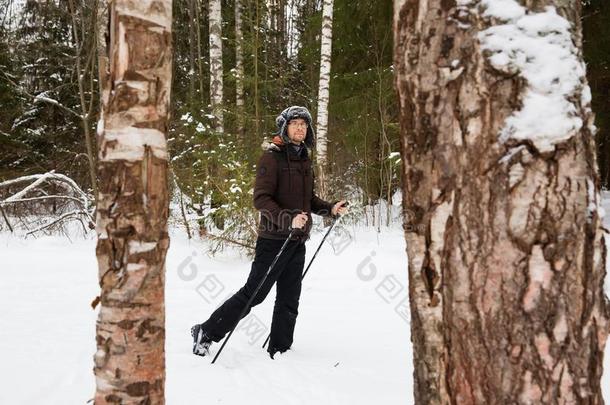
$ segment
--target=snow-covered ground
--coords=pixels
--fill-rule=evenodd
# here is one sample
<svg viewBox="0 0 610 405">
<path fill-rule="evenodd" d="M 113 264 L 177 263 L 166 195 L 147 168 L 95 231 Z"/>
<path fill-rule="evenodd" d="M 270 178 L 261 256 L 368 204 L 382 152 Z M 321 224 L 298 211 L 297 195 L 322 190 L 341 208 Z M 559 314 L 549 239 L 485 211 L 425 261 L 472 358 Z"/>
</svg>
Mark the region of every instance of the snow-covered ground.
<svg viewBox="0 0 610 405">
<path fill-rule="evenodd" d="M 208 258 L 201 242 L 191 242 L 181 233 L 173 233 L 167 263 L 166 309 L 167 317 L 167 374 L 166 393 L 167 403 L 268 404 L 403 404 L 412 402 L 412 375 L 408 311 L 405 242 L 400 228 L 377 234 L 373 229 L 352 229 L 354 239 L 330 238 L 332 242 L 322 248 L 304 282 L 293 349 L 272 361 L 261 347 L 270 326 L 273 293 L 244 320 L 215 364 L 210 364 L 211 359 L 192 356 L 189 330 L 193 323 L 203 321 L 227 296 L 241 287 L 249 271 L 249 259 L 234 252 Z M 0 404 L 84 404 L 94 393 L 93 361 L 96 312 L 89 305 L 98 292 L 94 241 L 53 237 L 24 240 L 2 234 L 0 238 L 0 308 L 0 378 L 4 383 L 0 393 Z M 316 233 L 307 244 L 307 258 L 312 256 L 322 236 Z M 213 344 L 212 355 L 220 347 Z"/>
<path fill-rule="evenodd" d="M 180 232 L 173 232 L 167 265 L 167 372 L 166 397 L 169 404 L 193 403 L 236 404 L 406 404 L 413 403 L 412 384 L 412 357 L 409 331 L 405 243 L 401 229 L 386 229 L 380 235 L 370 228 L 350 228 L 354 239 L 332 238 L 322 249 L 304 282 L 293 350 L 271 360 L 261 346 L 267 334 L 271 316 L 273 293 L 242 322 L 216 364 L 191 354 L 190 328 L 193 323 L 204 321 L 217 305 L 243 284 L 249 269 L 249 260 L 235 252 L 227 252 L 212 258 L 207 256 L 203 243 L 190 241 Z M 93 361 L 96 312 L 89 305 L 98 292 L 94 241 L 53 237 L 23 240 L 0 234 L 0 308 L 0 380 L 4 382 L 0 395 L 0 404 L 85 404 L 94 393 Z M 322 237 L 316 233 L 307 244 L 309 259 Z M 610 398 L 610 372 L 606 372 L 602 382 L 605 398 Z M 606 349 L 605 369 L 610 368 L 610 355 Z M 213 355 L 220 345 L 212 345 Z M 610 207 L 610 199 L 603 202 Z"/>
</svg>

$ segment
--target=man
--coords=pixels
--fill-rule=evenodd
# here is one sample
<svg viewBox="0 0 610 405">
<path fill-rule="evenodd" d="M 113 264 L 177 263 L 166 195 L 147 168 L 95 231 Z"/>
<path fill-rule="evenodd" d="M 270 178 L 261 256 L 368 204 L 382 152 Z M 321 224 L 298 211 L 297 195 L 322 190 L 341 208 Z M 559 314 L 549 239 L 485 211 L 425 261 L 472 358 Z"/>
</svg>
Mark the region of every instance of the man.
<svg viewBox="0 0 610 405">
<path fill-rule="evenodd" d="M 332 204 L 317 197 L 314 192 L 314 179 L 308 149 L 314 147 L 314 134 L 311 115 L 305 107 L 294 106 L 286 109 L 277 117 L 276 122 L 279 132 L 260 159 L 258 164 L 254 192 L 254 207 L 261 212 L 254 258 L 246 284 L 235 294 L 222 304 L 204 323 L 193 326 L 191 332 L 193 339 L 193 353 L 202 356 L 209 354 L 210 343 L 220 341 L 234 326 L 238 318 L 290 233 L 294 229 L 293 236 L 252 302 L 251 307 L 262 302 L 276 281 L 276 299 L 273 315 L 268 351 L 272 359 L 277 352 L 283 353 L 291 347 L 296 320 L 301 289 L 301 277 L 305 260 L 305 242 L 309 237 L 311 226 L 311 213 L 326 216 L 335 216 L 347 213 L 344 200 Z"/>
</svg>

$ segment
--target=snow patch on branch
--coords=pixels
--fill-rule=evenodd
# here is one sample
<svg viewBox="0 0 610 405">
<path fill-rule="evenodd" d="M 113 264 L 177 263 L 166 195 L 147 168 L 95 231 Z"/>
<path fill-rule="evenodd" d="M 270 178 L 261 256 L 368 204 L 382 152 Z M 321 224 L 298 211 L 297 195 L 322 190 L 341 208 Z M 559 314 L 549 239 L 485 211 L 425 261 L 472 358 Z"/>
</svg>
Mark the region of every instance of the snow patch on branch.
<svg viewBox="0 0 610 405">
<path fill-rule="evenodd" d="M 486 29 L 478 35 L 483 50 L 490 53 L 488 60 L 496 70 L 510 75 L 517 74 L 525 80 L 527 84 L 522 95 L 522 108 L 507 119 L 500 135 L 500 139 L 503 143 L 509 139 L 531 140 L 541 152 L 549 152 L 554 150 L 554 145 L 565 141 L 578 133 L 583 125 L 579 112 L 590 100 L 585 83 L 585 67 L 579 58 L 577 49 L 572 40 L 569 21 L 556 13 L 555 7 L 546 7 L 544 12 L 530 13 L 515 0 L 483 0 L 484 16 L 504 22 Z"/>
<path fill-rule="evenodd" d="M 56 100 L 49 97 L 46 97 L 41 95 L 37 95 L 34 99 L 34 103 L 35 102 L 41 101 L 56 105 L 60 105 L 59 101 Z"/>
</svg>

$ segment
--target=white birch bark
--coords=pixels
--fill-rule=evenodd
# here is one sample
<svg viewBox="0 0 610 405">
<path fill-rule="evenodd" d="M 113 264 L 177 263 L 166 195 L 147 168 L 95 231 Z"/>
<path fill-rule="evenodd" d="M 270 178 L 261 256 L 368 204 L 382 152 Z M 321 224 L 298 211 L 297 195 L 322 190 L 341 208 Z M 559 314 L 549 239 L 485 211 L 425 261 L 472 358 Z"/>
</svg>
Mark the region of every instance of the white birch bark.
<svg viewBox="0 0 610 405">
<path fill-rule="evenodd" d="M 286 8 L 286 25 L 285 30 L 287 38 L 286 45 L 286 54 L 288 59 L 295 59 L 301 46 L 301 33 L 298 28 L 299 20 L 305 13 L 304 9 L 306 5 L 304 0 L 288 0 Z"/>
<path fill-rule="evenodd" d="M 330 76 L 331 68 L 332 40 L 333 2 L 333 0 L 324 0 L 323 5 L 323 13 L 321 43 L 320 77 L 319 80 L 318 105 L 316 142 L 317 162 L 320 172 L 320 176 L 324 175 L 324 170 L 327 160 L 328 113 L 329 95 Z"/>
<path fill-rule="evenodd" d="M 209 0 L 209 39 L 210 79 L 210 97 L 212 108 L 212 112 L 215 117 L 215 131 L 219 133 L 224 133 L 223 112 L 222 106 L 223 98 L 223 72 L 222 49 L 222 25 L 221 4 L 221 0 Z"/>
<path fill-rule="evenodd" d="M 319 195 L 323 198 L 328 198 L 327 191 L 327 163 L 328 115 L 329 93 L 331 65 L 332 45 L 333 0 L 324 0 L 322 12 L 323 16 L 322 23 L 321 48 L 320 73 L 319 83 L 317 121 L 316 132 L 316 163 L 318 174 L 317 186 Z"/>
<path fill-rule="evenodd" d="M 108 2 L 100 0 L 98 3 L 96 27 L 96 42 L 98 58 L 98 74 L 100 95 L 105 87 L 104 81 L 108 76 L 108 52 L 107 47 L 108 23 Z M 103 108 L 102 103 L 103 100 L 100 99 L 100 110 Z"/>
<path fill-rule="evenodd" d="M 136 403 L 163 404 L 165 379 L 165 308 L 164 303 L 165 259 L 169 241 L 167 229 L 168 203 L 167 171 L 168 161 L 166 138 L 168 128 L 172 54 L 171 44 L 172 0 L 109 0 L 110 40 L 107 52 L 107 69 L 102 67 L 102 111 L 98 126 L 98 167 L 99 189 L 96 227 L 98 238 L 96 251 L 101 292 L 93 305 L 101 303 L 96 330 L 97 351 L 94 356 L 94 372 L 96 379 L 95 404 Z"/>
</svg>

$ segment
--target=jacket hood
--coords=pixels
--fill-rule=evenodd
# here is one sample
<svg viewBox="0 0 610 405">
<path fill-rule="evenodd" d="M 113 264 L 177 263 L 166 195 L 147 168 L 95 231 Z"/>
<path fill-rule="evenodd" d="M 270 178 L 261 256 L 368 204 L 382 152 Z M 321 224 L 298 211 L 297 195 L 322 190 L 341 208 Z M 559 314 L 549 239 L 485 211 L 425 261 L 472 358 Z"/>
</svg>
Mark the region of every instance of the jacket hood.
<svg viewBox="0 0 610 405">
<path fill-rule="evenodd" d="M 287 144 L 281 136 L 277 135 L 273 136 L 273 137 L 271 141 L 265 140 L 262 142 L 261 146 L 263 150 L 272 150 L 279 151 L 283 149 Z"/>
</svg>

